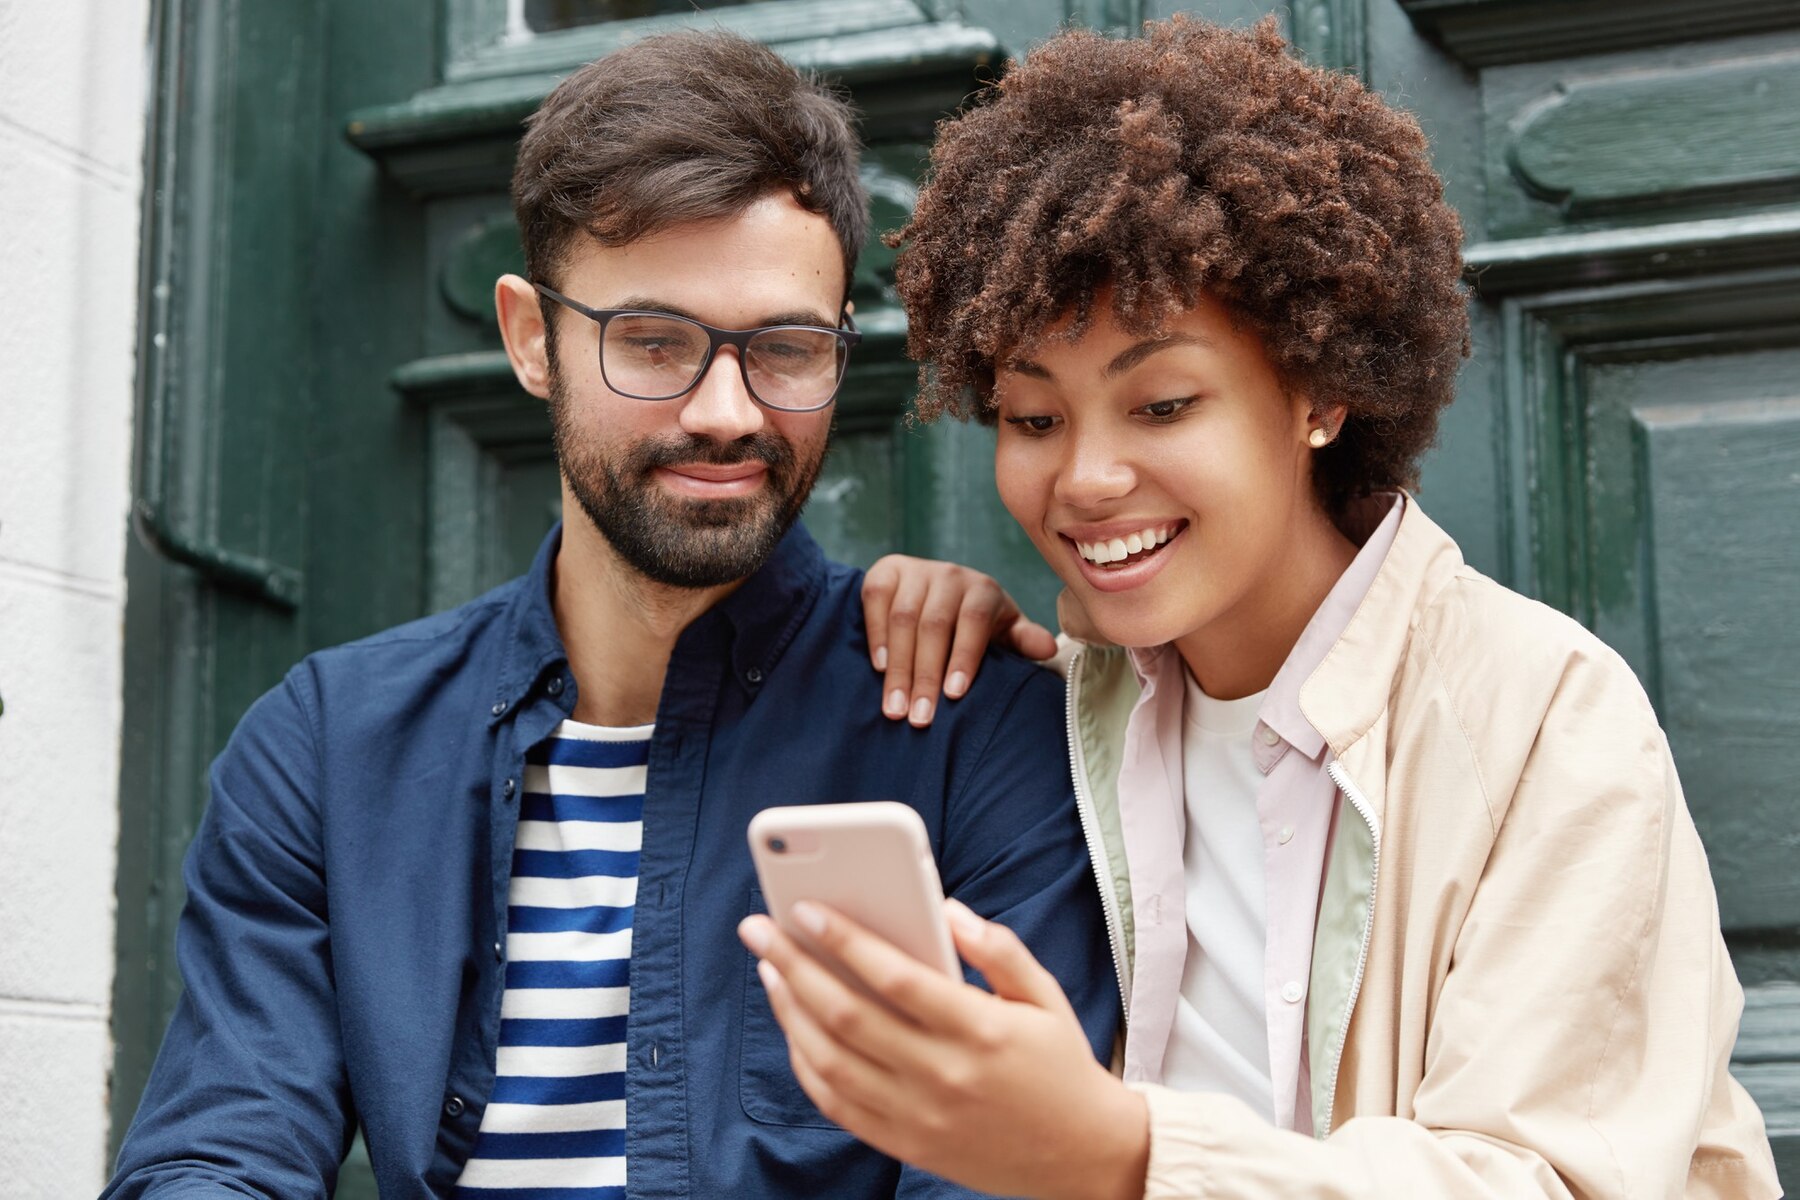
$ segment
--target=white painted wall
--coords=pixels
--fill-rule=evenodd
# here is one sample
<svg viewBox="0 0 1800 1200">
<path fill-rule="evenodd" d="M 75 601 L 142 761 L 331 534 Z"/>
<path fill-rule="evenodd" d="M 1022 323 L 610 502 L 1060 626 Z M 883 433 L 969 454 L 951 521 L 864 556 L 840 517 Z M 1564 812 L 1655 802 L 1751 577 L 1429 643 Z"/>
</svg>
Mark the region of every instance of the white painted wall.
<svg viewBox="0 0 1800 1200">
<path fill-rule="evenodd" d="M 0 0 L 0 696 L 6 707 L 0 717 L 0 1198 L 93 1196 L 104 1183 L 108 1117 L 122 662 L 142 153 L 145 130 L 147 0 Z"/>
</svg>

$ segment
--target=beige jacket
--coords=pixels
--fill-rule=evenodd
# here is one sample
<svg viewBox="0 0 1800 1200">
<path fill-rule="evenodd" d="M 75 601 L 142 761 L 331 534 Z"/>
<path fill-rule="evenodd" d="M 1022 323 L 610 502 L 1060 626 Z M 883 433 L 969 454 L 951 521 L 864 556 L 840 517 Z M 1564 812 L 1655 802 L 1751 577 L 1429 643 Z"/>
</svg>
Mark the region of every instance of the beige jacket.
<svg viewBox="0 0 1800 1200">
<path fill-rule="evenodd" d="M 1709 872 L 1659 724 L 1628 665 L 1574 621 L 1483 578 L 1415 504 L 1408 504 L 1394 544 L 1356 615 L 1301 693 L 1301 709 L 1325 739 L 1343 804 L 1324 877 L 1306 1017 L 1315 1139 L 1278 1129 L 1235 1099 L 1140 1085 L 1150 1104 L 1151 1154 L 1146 1198 L 1659 1197 L 1776 1197 L 1780 1192 L 1760 1112 L 1727 1070 L 1743 999 L 1722 940 Z M 1069 664 L 1071 752 L 1082 813 L 1123 978 L 1130 979 L 1132 910 L 1117 782 L 1119 749 L 1138 684 L 1123 651 L 1090 648 Z"/>
</svg>

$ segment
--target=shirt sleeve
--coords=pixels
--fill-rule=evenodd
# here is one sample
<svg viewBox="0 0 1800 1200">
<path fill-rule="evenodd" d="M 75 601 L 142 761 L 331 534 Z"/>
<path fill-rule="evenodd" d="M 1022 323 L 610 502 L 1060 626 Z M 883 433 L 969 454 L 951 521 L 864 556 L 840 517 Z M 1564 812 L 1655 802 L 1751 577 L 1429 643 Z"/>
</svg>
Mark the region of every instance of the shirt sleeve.
<svg viewBox="0 0 1800 1200">
<path fill-rule="evenodd" d="M 183 864 L 187 898 L 177 932 L 177 958 L 184 988 L 103 1200 L 144 1197 L 245 1196 L 297 1199 L 329 1196 L 355 1126 L 336 1015 L 328 932 L 317 766 L 305 665 L 253 706 L 212 768 L 210 802 Z"/>
</svg>

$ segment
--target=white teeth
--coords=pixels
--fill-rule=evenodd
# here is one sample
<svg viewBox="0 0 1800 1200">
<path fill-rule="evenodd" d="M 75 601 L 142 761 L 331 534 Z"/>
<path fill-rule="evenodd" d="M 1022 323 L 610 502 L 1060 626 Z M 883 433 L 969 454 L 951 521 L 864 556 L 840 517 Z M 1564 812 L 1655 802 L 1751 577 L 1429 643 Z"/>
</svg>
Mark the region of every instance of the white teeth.
<svg viewBox="0 0 1800 1200">
<path fill-rule="evenodd" d="M 1123 537 L 1091 542 L 1076 542 L 1077 548 L 1082 557 L 1098 565 L 1121 561 L 1133 554 L 1154 548 L 1168 541 L 1173 533 L 1173 529 L 1148 528 Z"/>
</svg>

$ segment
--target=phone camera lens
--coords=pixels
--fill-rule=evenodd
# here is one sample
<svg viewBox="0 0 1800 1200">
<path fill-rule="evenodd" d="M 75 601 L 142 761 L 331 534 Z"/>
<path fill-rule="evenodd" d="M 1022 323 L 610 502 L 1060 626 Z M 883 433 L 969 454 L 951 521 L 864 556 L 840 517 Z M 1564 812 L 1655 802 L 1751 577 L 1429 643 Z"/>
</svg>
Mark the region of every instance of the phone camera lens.
<svg viewBox="0 0 1800 1200">
<path fill-rule="evenodd" d="M 767 844 L 770 850 L 775 853 L 785 853 L 788 847 L 784 839 L 777 838 L 770 838 Z"/>
</svg>

